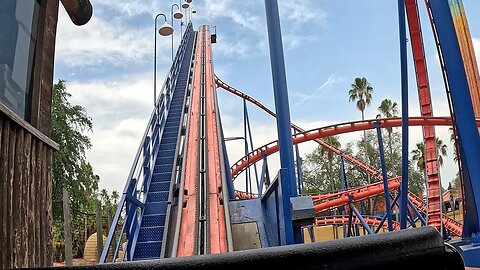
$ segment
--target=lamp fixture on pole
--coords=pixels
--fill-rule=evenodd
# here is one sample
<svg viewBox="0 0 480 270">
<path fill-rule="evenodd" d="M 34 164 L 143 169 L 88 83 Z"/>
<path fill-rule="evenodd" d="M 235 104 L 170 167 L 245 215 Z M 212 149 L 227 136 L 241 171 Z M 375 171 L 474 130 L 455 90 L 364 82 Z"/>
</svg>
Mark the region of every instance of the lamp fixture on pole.
<svg viewBox="0 0 480 270">
<path fill-rule="evenodd" d="M 157 76 L 156 72 L 157 68 L 157 21 L 158 17 L 163 16 L 164 20 L 164 24 L 158 29 L 158 33 L 163 36 L 168 36 L 172 34 L 173 34 L 173 27 L 167 22 L 167 18 L 164 13 L 160 13 L 156 15 L 154 22 L 155 29 L 154 50 L 154 105 L 155 107 L 157 98 L 156 85 L 156 80 Z"/>
<path fill-rule="evenodd" d="M 171 24 L 173 28 L 174 22 L 174 18 L 176 19 L 180 19 L 180 21 L 183 17 L 184 16 L 180 9 L 179 5 L 178 5 L 174 3 L 171 7 Z M 171 51 L 172 63 L 174 60 L 174 36 L 172 33 L 171 38 Z M 173 9 L 176 6 L 177 8 L 177 10 L 174 14 Z M 181 40 L 181 37 L 180 38 Z"/>
</svg>

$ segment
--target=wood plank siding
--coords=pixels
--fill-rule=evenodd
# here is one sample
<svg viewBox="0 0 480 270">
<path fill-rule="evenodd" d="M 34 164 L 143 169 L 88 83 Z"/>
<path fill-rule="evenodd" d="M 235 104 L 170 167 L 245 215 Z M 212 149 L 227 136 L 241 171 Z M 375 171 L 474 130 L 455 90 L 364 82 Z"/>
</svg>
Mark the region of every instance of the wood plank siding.
<svg viewBox="0 0 480 270">
<path fill-rule="evenodd" d="M 52 266 L 52 248 L 51 244 L 52 234 L 52 156 L 58 145 L 24 121 L 11 117 L 13 113 L 0 103 L 0 218 L 2 222 L 0 229 L 0 269 L 10 268 Z"/>
</svg>

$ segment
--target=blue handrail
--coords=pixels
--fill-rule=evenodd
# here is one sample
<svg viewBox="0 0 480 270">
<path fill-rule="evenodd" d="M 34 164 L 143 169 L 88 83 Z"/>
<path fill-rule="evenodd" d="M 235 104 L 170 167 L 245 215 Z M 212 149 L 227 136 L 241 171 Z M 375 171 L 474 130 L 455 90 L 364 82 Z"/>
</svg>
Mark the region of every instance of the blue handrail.
<svg viewBox="0 0 480 270">
<path fill-rule="evenodd" d="M 154 108 L 149 120 L 131 169 L 122 195 L 120 199 L 116 213 L 100 258 L 98 263 L 112 262 L 128 260 L 132 260 L 136 242 L 142 218 L 154 166 L 167 118 L 174 89 L 177 82 L 179 72 L 187 47 L 187 43 L 191 34 L 193 33 L 193 28 L 191 23 L 189 23 L 180 44 L 175 58 L 171 68 L 165 80 Z M 119 252 L 123 248 L 123 255 L 119 258 Z M 114 245 L 114 250 L 113 254 L 108 254 L 112 249 Z M 123 247 L 123 241 L 127 246 Z"/>
</svg>

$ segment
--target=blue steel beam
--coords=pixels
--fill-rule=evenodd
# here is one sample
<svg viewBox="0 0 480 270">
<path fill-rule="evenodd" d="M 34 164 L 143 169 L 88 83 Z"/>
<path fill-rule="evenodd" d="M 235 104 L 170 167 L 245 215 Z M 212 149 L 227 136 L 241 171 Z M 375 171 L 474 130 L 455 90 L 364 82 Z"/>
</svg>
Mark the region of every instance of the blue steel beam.
<svg viewBox="0 0 480 270">
<path fill-rule="evenodd" d="M 401 229 L 406 229 L 407 225 L 407 211 L 408 189 L 408 157 L 409 153 L 408 146 L 408 82 L 407 55 L 407 45 L 406 47 L 407 39 L 406 30 L 405 7 L 405 0 L 398 0 L 398 8 L 399 30 L 400 52 L 401 74 L 401 84 L 402 106 L 402 175 L 400 203 L 400 225 Z"/>
<path fill-rule="evenodd" d="M 384 193 L 386 208 L 387 219 L 388 225 L 388 229 L 389 231 L 393 231 L 393 227 L 391 211 L 390 202 L 390 194 L 388 186 L 388 180 L 385 160 L 383 142 L 382 136 L 381 127 L 379 122 L 375 122 L 374 127 L 376 128 L 378 140 L 380 156 L 382 173 L 383 179 Z"/>
<path fill-rule="evenodd" d="M 355 214 L 355 215 L 360 221 L 364 229 L 365 230 L 369 233 L 367 234 L 374 234 L 373 232 L 366 222 L 363 218 L 359 211 L 356 208 L 353 203 L 350 203 L 350 208 Z"/>
<path fill-rule="evenodd" d="M 248 155 L 249 151 L 249 147 L 247 139 L 247 115 L 246 102 L 244 98 L 243 100 L 243 104 L 244 132 L 244 142 L 245 156 L 247 156 L 247 162 L 248 160 L 249 161 L 249 157 Z M 249 194 L 253 194 L 253 192 L 251 184 L 251 173 L 249 162 L 248 162 L 247 169 L 245 172 L 246 182 L 246 193 Z"/>
<path fill-rule="evenodd" d="M 382 218 L 375 232 L 376 233 L 380 232 L 379 231 L 382 227 L 384 223 L 387 218 L 387 217 L 386 213 Z M 400 196 L 400 193 L 398 193 L 394 199 L 390 206 L 390 208 L 392 208 L 396 205 L 398 200 Z"/>
<path fill-rule="evenodd" d="M 297 182 L 298 188 L 298 193 L 301 195 L 305 194 L 304 193 L 303 175 L 302 168 L 302 162 L 299 151 L 299 147 L 297 143 L 295 146 L 295 151 L 297 172 L 298 184 Z M 295 130 L 295 134 L 297 133 Z"/>
<path fill-rule="evenodd" d="M 480 169 L 480 140 L 475 121 L 475 117 L 463 61 L 453 22 L 451 11 L 447 0 L 438 0 L 434 1 L 429 1 L 432 13 L 437 30 L 438 37 L 441 45 L 441 50 L 445 65 L 448 80 L 449 88 L 452 89 L 451 94 L 452 103 L 456 121 L 455 121 L 460 149 L 464 176 L 464 183 L 466 215 L 464 219 L 464 224 L 463 233 L 464 237 L 469 237 L 473 234 L 480 232 Z"/>
<path fill-rule="evenodd" d="M 344 190 L 348 189 L 348 184 L 345 171 L 345 164 L 343 156 L 341 156 L 341 182 L 342 180 L 341 186 L 342 190 Z"/>
<path fill-rule="evenodd" d="M 293 150 L 293 145 L 291 129 L 291 122 L 289 108 L 288 93 L 284 59 L 282 39 L 277 0 L 265 0 L 266 16 L 269 41 L 270 55 L 275 102 L 275 106 L 277 117 L 277 127 L 279 146 L 281 168 L 285 170 L 286 177 L 281 179 L 282 197 L 283 219 L 285 235 L 285 244 L 294 244 L 293 227 L 291 217 L 291 212 L 290 197 L 297 197 Z"/>
<path fill-rule="evenodd" d="M 245 99 L 243 99 L 245 111 L 245 116 L 247 125 L 249 140 L 248 140 L 250 144 L 250 149 L 254 149 L 253 139 L 251 131 L 251 127 L 249 117 L 247 104 Z M 253 164 L 254 168 L 257 187 L 259 184 L 258 172 L 256 163 Z M 260 194 L 258 191 L 257 189 L 257 193 Z"/>
</svg>

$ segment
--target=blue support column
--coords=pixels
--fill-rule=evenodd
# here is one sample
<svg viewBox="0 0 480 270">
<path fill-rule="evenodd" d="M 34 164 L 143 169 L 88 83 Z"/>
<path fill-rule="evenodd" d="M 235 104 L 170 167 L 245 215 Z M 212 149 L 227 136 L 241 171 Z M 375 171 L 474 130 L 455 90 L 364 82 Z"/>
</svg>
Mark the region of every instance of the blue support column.
<svg viewBox="0 0 480 270">
<path fill-rule="evenodd" d="M 376 128 L 378 140 L 380 156 L 381 166 L 383 179 L 384 193 L 386 209 L 386 211 L 388 226 L 389 231 L 393 231 L 393 227 L 391 211 L 390 202 L 390 194 L 388 186 L 388 182 L 386 166 L 385 158 L 384 154 L 385 154 L 383 145 L 383 141 L 382 136 L 381 127 L 379 122 L 375 122 L 374 127 Z"/>
<path fill-rule="evenodd" d="M 342 190 L 344 190 L 348 189 L 348 184 L 345 171 L 345 165 L 343 156 L 341 156 L 341 182 L 342 180 L 341 186 Z"/>
<path fill-rule="evenodd" d="M 373 232 L 366 222 L 363 218 L 362 216 L 353 204 L 354 203 L 350 203 L 350 208 L 355 214 L 355 215 L 360 221 L 363 227 L 363 229 L 367 231 L 369 235 L 370 234 L 374 234 Z"/>
<path fill-rule="evenodd" d="M 299 151 L 299 147 L 297 143 L 295 146 L 295 149 L 296 161 L 298 184 L 297 182 L 298 188 L 298 192 L 301 196 L 302 195 L 304 194 L 303 175 L 302 168 L 301 159 Z M 295 133 L 296 135 L 296 132 Z"/>
<path fill-rule="evenodd" d="M 247 127 L 246 108 L 246 103 L 245 99 L 243 99 L 243 103 L 244 111 L 243 109 L 244 115 L 243 114 L 244 122 L 244 147 L 245 155 L 247 158 L 247 167 L 245 171 L 245 182 L 246 188 L 245 186 L 246 192 L 247 194 L 251 194 L 253 193 L 251 189 L 250 171 L 249 152 L 247 138 Z"/>
<path fill-rule="evenodd" d="M 407 202 L 410 207 L 411 208 L 412 208 L 415 214 L 421 222 L 422 224 L 422 226 L 426 226 L 426 221 L 425 219 L 418 210 L 409 199 L 408 202 Z"/>
<path fill-rule="evenodd" d="M 286 244 L 293 244 L 294 242 L 291 214 L 290 197 L 297 197 L 296 183 L 294 165 L 293 147 L 287 85 L 280 22 L 277 0 L 265 0 L 267 24 L 272 72 L 276 114 L 279 147 L 281 168 L 286 170 L 286 177 L 282 179 L 282 206 L 284 213 L 285 236 Z"/>
<path fill-rule="evenodd" d="M 480 267 L 480 237 L 475 237 L 475 235 L 480 233 L 480 169 L 480 139 L 475 121 L 475 117 L 466 74 L 450 8 L 447 0 L 436 0 L 429 3 L 436 27 L 442 55 L 445 63 L 445 67 L 448 80 L 449 88 L 452 89 L 451 94 L 452 105 L 456 120 L 455 124 L 457 132 L 460 153 L 462 164 L 464 179 L 465 200 L 464 205 L 466 212 L 464 219 L 463 235 L 465 242 L 459 247 L 464 259 L 466 266 L 473 267 Z"/>
<path fill-rule="evenodd" d="M 382 218 L 375 232 L 376 233 L 378 233 L 381 228 L 383 225 L 387 217 L 386 213 Z M 390 206 L 391 209 L 396 205 L 400 195 L 398 192 L 396 196 L 393 200 L 393 201 Z"/>
<path fill-rule="evenodd" d="M 248 110 L 247 106 L 246 101 L 247 100 L 243 99 L 244 104 L 245 114 L 248 132 L 249 141 L 250 145 L 250 149 L 254 150 L 253 138 L 252 136 L 250 123 L 249 118 Z M 256 180 L 257 188 L 259 184 L 259 179 L 258 175 L 257 164 L 255 163 L 253 164 L 254 168 L 255 176 Z M 258 193 L 258 190 L 257 191 Z"/>
<path fill-rule="evenodd" d="M 349 208 L 349 215 L 348 222 L 347 237 L 350 237 L 352 233 L 352 226 L 353 212 L 350 206 Z"/>
<path fill-rule="evenodd" d="M 401 229 L 406 229 L 407 223 L 408 178 L 408 157 L 409 153 L 408 144 L 408 83 L 407 56 L 407 47 L 406 45 L 407 41 L 406 30 L 405 7 L 405 0 L 398 0 L 399 33 L 400 47 L 401 78 L 402 110 L 402 176 L 400 202 L 400 223 Z"/>
<path fill-rule="evenodd" d="M 430 1 L 430 5 L 436 26 L 438 36 L 441 46 L 441 51 L 444 59 L 448 82 L 451 90 L 451 95 L 453 110 L 455 114 L 458 139 L 462 160 L 462 165 L 464 173 L 465 205 L 467 212 L 464 221 L 464 236 L 469 237 L 474 233 L 480 232 L 480 169 L 480 140 L 477 128 L 468 84 L 465 70 L 458 42 L 448 1 L 445 0 L 441 1 Z"/>
<path fill-rule="evenodd" d="M 348 184 L 346 176 L 345 169 L 344 157 L 342 156 L 340 156 L 341 160 L 340 168 L 341 172 L 341 188 L 342 190 L 346 190 L 348 188 Z M 343 207 L 340 207 L 341 215 L 344 216 L 346 211 L 345 212 L 345 207 L 341 206 Z M 346 226 L 347 225 L 343 224 L 343 234 L 345 238 L 346 232 Z"/>
</svg>

